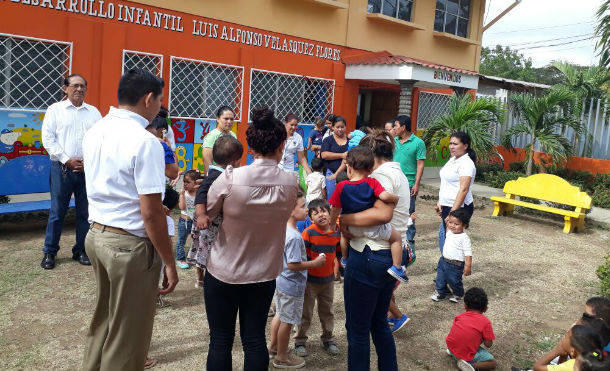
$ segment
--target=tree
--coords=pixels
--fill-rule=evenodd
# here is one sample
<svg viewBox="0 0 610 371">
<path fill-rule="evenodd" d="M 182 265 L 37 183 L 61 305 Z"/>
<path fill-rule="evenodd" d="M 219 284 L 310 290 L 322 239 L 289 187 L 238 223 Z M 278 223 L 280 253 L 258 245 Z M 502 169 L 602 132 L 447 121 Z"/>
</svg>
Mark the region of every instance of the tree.
<svg viewBox="0 0 610 371">
<path fill-rule="evenodd" d="M 595 29 L 595 35 L 600 38 L 596 44 L 596 48 L 599 52 L 600 57 L 599 66 L 605 68 L 610 68 L 610 0 L 604 0 L 597 11 L 596 15 L 598 23 Z"/>
<path fill-rule="evenodd" d="M 554 165 L 565 162 L 572 151 L 572 147 L 570 143 L 561 133 L 565 127 L 572 127 L 578 134 L 581 129 L 580 124 L 569 108 L 574 104 L 575 94 L 563 88 L 555 88 L 548 91 L 546 95 L 537 97 L 529 93 L 522 93 L 513 95 L 508 102 L 517 114 L 519 122 L 507 130 L 502 137 L 502 146 L 513 150 L 512 139 L 524 134 L 531 140 L 525 145 L 527 166 L 526 171 L 527 176 L 532 175 L 533 159 L 534 151 L 537 145 L 545 153 L 551 157 Z"/>
<path fill-rule="evenodd" d="M 557 61 L 552 63 L 553 67 L 560 71 L 565 77 L 564 82 L 561 83 L 566 89 L 575 93 L 580 100 L 594 98 L 602 98 L 608 95 L 608 84 L 610 81 L 610 72 L 605 68 L 597 66 L 583 67 L 573 65 L 566 62 Z"/>
<path fill-rule="evenodd" d="M 481 56 L 480 73 L 486 75 L 501 77 L 517 80 L 528 81 L 535 81 L 536 75 L 532 67 L 532 62 L 530 58 L 526 58 L 515 50 L 508 47 L 503 47 L 497 44 L 493 49 L 486 47 L 482 47 Z"/>
<path fill-rule="evenodd" d="M 466 132 L 471 138 L 471 144 L 473 149 L 477 152 L 477 156 L 483 158 L 487 158 L 494 150 L 493 130 L 498 123 L 502 123 L 504 118 L 504 110 L 500 102 L 496 100 L 488 98 L 481 98 L 473 100 L 471 95 L 466 94 L 462 95 L 455 94 L 450 97 L 449 112 L 440 117 L 425 130 L 422 138 L 426 144 L 427 148 L 432 148 L 443 139 L 449 137 L 453 132 L 460 131 Z"/>
</svg>

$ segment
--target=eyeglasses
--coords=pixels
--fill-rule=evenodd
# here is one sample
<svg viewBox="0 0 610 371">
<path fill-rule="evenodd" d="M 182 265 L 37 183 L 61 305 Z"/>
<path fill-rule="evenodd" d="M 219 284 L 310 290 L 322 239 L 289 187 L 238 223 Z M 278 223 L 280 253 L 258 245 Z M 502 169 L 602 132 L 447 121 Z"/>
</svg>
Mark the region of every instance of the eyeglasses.
<svg viewBox="0 0 610 371">
<path fill-rule="evenodd" d="M 87 89 L 87 86 L 82 84 L 71 84 L 67 86 L 75 89 L 80 89 L 84 90 Z"/>
</svg>

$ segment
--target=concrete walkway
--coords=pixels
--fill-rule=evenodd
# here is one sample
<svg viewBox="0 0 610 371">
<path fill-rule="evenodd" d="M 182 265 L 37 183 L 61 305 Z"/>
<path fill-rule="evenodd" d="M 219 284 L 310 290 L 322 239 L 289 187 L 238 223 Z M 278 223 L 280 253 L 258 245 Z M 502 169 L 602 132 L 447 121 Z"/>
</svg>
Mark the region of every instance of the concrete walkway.
<svg viewBox="0 0 610 371">
<path fill-rule="evenodd" d="M 472 190 L 476 205 L 476 199 L 490 205 L 492 202 L 489 198 L 493 196 L 503 196 L 504 194 L 501 189 L 494 188 L 480 183 L 475 183 Z M 592 207 L 591 212 L 586 215 L 586 219 L 593 221 L 593 222 L 605 225 L 606 227 L 610 226 L 610 210 L 597 207 Z M 440 179 L 436 178 L 424 178 L 421 182 L 421 188 L 429 192 L 437 194 L 440 187 Z"/>
</svg>

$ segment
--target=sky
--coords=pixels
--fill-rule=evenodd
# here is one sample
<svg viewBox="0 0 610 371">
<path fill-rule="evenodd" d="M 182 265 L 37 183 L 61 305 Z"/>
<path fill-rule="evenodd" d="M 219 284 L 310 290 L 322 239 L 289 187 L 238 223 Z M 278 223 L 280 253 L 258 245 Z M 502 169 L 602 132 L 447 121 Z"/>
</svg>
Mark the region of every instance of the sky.
<svg viewBox="0 0 610 371">
<path fill-rule="evenodd" d="M 595 50 L 596 39 L 592 37 L 596 23 L 595 14 L 603 0 L 521 0 L 523 1 L 483 33 L 483 46 L 494 46 L 498 44 L 516 49 L 525 56 L 532 59 L 534 67 L 542 67 L 554 60 L 562 60 L 581 65 L 590 65 L 597 64 L 599 59 Z M 515 0 L 486 0 L 486 12 L 485 25 L 492 20 L 505 9 Z"/>
</svg>

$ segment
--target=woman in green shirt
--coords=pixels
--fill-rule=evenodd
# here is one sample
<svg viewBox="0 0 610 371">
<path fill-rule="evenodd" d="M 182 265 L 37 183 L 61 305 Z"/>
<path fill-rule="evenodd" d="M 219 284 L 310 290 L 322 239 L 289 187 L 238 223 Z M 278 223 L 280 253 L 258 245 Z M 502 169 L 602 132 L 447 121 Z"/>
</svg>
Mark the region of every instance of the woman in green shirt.
<svg viewBox="0 0 610 371">
<path fill-rule="evenodd" d="M 207 174 L 209 167 L 212 163 L 212 150 L 215 142 L 221 135 L 231 135 L 236 138 L 235 134 L 232 130 L 235 114 L 232 108 L 226 106 L 222 106 L 217 110 L 216 121 L 216 128 L 211 131 L 204 137 L 202 147 L 202 154 L 204 165 L 204 174 Z"/>
</svg>

